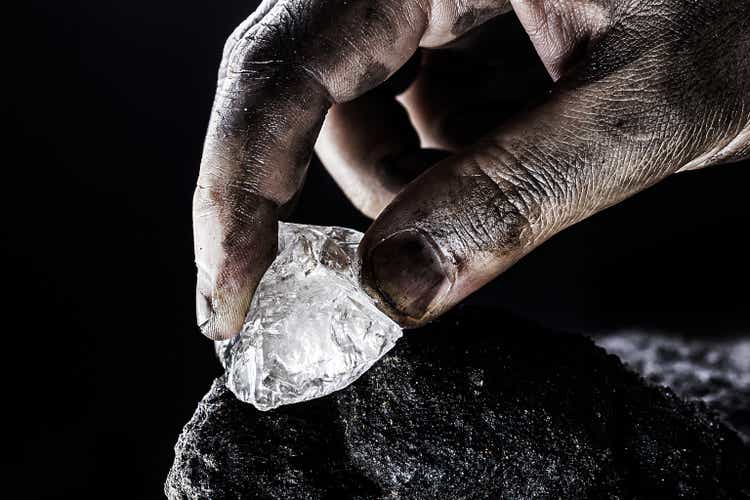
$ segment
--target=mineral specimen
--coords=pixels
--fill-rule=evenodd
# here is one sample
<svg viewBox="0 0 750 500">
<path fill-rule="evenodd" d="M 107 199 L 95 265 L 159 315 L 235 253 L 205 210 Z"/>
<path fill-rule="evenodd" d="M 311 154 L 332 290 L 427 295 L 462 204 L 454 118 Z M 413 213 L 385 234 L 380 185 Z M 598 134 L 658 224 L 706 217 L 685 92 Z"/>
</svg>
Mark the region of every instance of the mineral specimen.
<svg viewBox="0 0 750 500">
<path fill-rule="evenodd" d="M 278 255 L 257 288 L 241 333 L 233 339 L 215 343 L 216 351 L 226 370 L 226 386 L 240 399 L 262 410 L 323 396 L 348 386 L 391 349 L 402 334 L 400 327 L 378 309 L 359 285 L 356 252 L 362 233 L 350 229 L 281 223 L 279 227 L 279 242 Z"/>
</svg>

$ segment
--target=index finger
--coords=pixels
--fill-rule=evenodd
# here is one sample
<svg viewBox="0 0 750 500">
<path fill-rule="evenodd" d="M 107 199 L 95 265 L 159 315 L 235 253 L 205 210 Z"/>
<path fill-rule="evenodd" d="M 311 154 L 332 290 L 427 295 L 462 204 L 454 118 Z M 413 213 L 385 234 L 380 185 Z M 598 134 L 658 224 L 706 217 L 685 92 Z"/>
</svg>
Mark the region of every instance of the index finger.
<svg viewBox="0 0 750 500">
<path fill-rule="evenodd" d="M 213 339 L 229 338 L 239 331 L 258 282 L 274 258 L 277 239 L 278 208 L 288 202 L 301 186 L 314 144 L 327 110 L 332 103 L 350 100 L 379 84 L 407 60 L 417 48 L 427 17 L 417 1 L 402 3 L 388 0 L 340 3 L 332 1 L 309 2 L 279 0 L 265 3 L 259 8 L 266 11 L 238 28 L 227 44 L 208 130 L 193 205 L 195 249 L 198 278 L 196 301 L 198 322 L 204 334 Z"/>
</svg>

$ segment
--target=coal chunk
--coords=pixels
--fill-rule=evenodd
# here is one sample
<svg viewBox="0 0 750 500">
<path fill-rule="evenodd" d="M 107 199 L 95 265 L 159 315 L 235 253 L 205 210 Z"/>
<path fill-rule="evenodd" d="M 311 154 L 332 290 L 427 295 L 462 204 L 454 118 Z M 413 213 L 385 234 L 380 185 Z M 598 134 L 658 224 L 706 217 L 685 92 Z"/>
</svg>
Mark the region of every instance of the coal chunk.
<svg viewBox="0 0 750 500">
<path fill-rule="evenodd" d="M 175 460 L 164 488 L 171 499 L 304 498 L 740 498 L 750 497 L 750 450 L 704 404 L 681 400 L 671 390 L 651 385 L 585 337 L 552 333 L 487 312 L 462 310 L 437 323 L 409 334 L 385 357 L 351 386 L 324 398 L 263 412 L 237 400 L 218 379 L 201 402 L 175 445 Z"/>
</svg>

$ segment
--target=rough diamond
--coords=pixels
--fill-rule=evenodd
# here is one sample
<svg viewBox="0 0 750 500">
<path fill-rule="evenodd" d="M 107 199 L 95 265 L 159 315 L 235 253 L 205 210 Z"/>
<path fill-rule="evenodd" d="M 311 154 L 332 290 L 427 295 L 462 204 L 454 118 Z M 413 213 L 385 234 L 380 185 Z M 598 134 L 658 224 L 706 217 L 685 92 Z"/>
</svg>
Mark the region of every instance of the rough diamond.
<svg viewBox="0 0 750 500">
<path fill-rule="evenodd" d="M 233 339 L 215 343 L 216 351 L 226 371 L 225 378 L 227 387 L 241 400 L 252 404 L 260 410 L 268 410 L 281 405 L 299 402 L 323 396 L 344 388 L 353 382 L 394 346 L 402 334 L 401 328 L 378 309 L 359 284 L 356 249 L 363 235 L 351 229 L 280 223 L 278 255 L 258 286 L 241 332 Z"/>
</svg>

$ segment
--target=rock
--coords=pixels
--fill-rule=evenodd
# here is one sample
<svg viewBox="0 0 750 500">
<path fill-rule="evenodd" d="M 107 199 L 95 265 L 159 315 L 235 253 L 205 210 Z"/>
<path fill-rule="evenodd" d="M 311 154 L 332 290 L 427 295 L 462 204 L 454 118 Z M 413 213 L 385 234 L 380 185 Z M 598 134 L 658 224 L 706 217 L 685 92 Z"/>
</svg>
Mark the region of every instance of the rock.
<svg viewBox="0 0 750 500">
<path fill-rule="evenodd" d="M 262 412 L 239 401 L 217 380 L 184 429 L 175 448 L 176 457 L 164 489 L 170 499 L 305 498 L 733 498 L 750 496 L 750 452 L 734 432 L 721 423 L 703 404 L 682 401 L 668 389 L 651 386 L 585 337 L 549 333 L 488 312 L 463 310 L 429 327 L 407 334 L 392 351 L 351 386 L 324 398 Z"/>
<path fill-rule="evenodd" d="M 654 384 L 668 386 L 678 395 L 686 399 L 703 401 L 720 416 L 722 420 L 737 431 L 746 443 L 750 441 L 750 339 L 741 337 L 721 340 L 689 339 L 673 336 L 633 332 L 618 332 L 598 338 L 597 343 L 611 353 L 615 354 L 630 367 Z"/>
</svg>

